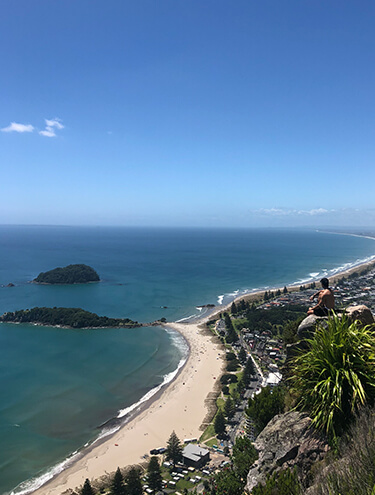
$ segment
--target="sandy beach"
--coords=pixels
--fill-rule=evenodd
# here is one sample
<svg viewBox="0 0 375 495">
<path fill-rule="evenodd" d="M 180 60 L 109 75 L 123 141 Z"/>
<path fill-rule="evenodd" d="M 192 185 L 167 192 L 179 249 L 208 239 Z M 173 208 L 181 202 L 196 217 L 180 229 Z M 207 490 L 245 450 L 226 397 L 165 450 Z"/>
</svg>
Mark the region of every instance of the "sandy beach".
<svg viewBox="0 0 375 495">
<path fill-rule="evenodd" d="M 82 485 L 86 478 L 93 479 L 112 472 L 119 466 L 123 467 L 144 462 L 143 454 L 149 454 L 150 449 L 165 446 L 173 429 L 181 440 L 188 438 L 199 438 L 202 433 L 201 426 L 208 412 L 207 396 L 213 391 L 214 387 L 222 372 L 224 351 L 221 345 L 206 330 L 202 330 L 198 323 L 169 323 L 168 327 L 175 329 L 183 335 L 189 344 L 190 352 L 186 363 L 177 376 L 165 389 L 161 391 L 151 403 L 133 419 L 112 436 L 94 446 L 80 459 L 46 484 L 32 493 L 50 495 L 59 495 L 64 492 Z"/>
</svg>

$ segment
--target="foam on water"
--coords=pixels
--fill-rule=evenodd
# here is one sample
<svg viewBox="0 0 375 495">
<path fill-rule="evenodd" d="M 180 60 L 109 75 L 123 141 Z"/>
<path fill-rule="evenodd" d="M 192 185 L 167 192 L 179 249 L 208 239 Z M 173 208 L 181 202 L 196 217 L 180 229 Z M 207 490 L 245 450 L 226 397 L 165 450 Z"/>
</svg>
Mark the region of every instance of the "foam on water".
<svg viewBox="0 0 375 495">
<path fill-rule="evenodd" d="M 217 303 L 218 305 L 222 305 L 225 295 L 225 294 L 223 295 L 219 295 L 218 298 Z"/>
<path fill-rule="evenodd" d="M 181 334 L 170 328 L 165 327 L 165 331 L 169 334 L 172 345 L 177 348 L 181 356 L 181 358 L 176 369 L 164 375 L 162 382 L 157 386 L 148 391 L 140 400 L 128 407 L 120 410 L 117 415 L 116 419 L 127 419 L 118 423 L 114 426 L 104 427 L 96 439 L 91 442 L 87 442 L 81 451 L 75 451 L 63 461 L 55 465 L 41 475 L 24 482 L 17 486 L 13 491 L 9 492 L 9 495 L 25 495 L 34 491 L 42 486 L 75 462 L 84 454 L 85 449 L 104 439 L 112 435 L 121 428 L 124 424 L 130 420 L 133 415 L 130 413 L 138 411 L 140 407 L 148 401 L 164 387 L 170 383 L 175 378 L 182 367 L 186 363 L 189 351 L 189 347 L 187 342 Z"/>
<path fill-rule="evenodd" d="M 33 478 L 27 481 L 23 482 L 10 492 L 8 491 L 9 495 L 25 495 L 31 493 L 41 487 L 50 480 L 72 464 L 79 458 L 81 454 L 79 452 L 75 452 L 63 461 L 57 464 L 47 471 L 41 475 Z"/>
</svg>

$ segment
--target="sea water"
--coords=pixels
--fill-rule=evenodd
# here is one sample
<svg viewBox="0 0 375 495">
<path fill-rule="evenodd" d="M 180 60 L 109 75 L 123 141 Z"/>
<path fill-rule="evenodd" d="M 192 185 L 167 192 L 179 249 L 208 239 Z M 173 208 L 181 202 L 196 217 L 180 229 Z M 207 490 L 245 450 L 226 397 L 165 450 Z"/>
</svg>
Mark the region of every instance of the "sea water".
<svg viewBox="0 0 375 495">
<path fill-rule="evenodd" d="M 198 305 L 226 303 L 238 295 L 260 288 L 271 288 L 328 276 L 374 256 L 375 242 L 370 239 L 305 230 L 249 229 L 163 229 L 91 227 L 0 226 L 0 313 L 39 306 L 81 307 L 96 314 L 148 322 L 164 317 L 168 320 L 182 320 L 205 312 Z M 17 487 L 16 492 L 25 493 L 59 470 L 86 444 L 111 432 L 136 411 L 138 405 L 171 379 L 187 357 L 187 345 L 178 334 L 159 328 L 77 330 L 24 325 L 1 324 L 0 333 L 0 494 L 8 493 Z M 30 283 L 40 272 L 74 263 L 86 263 L 99 273 L 102 282 L 75 286 L 45 286 Z M 15 287 L 5 287 L 12 282 Z"/>
</svg>

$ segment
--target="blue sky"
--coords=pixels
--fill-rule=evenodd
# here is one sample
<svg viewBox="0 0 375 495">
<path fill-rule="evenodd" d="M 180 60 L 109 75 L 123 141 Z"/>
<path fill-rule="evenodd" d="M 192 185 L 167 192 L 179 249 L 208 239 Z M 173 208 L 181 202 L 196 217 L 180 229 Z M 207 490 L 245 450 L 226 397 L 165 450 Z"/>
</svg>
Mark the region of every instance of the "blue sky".
<svg viewBox="0 0 375 495">
<path fill-rule="evenodd" d="M 359 225 L 375 226 L 374 184 L 375 180 L 375 5 L 373 1 L 281 0 L 2 0 L 0 7 L 0 37 L 2 76 L 0 80 L 0 156 L 1 170 L 0 223 L 51 224 L 198 226 L 328 226 Z"/>
</svg>

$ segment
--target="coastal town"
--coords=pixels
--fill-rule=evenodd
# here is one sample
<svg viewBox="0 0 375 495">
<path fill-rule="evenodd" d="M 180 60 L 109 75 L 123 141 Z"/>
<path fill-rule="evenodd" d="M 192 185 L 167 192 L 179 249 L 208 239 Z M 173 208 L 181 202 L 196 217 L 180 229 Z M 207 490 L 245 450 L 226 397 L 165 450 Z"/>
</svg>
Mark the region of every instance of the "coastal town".
<svg viewBox="0 0 375 495">
<path fill-rule="evenodd" d="M 257 423 L 251 416 L 249 405 L 266 389 L 273 390 L 282 380 L 283 369 L 286 358 L 286 344 L 281 326 L 269 324 L 270 329 L 264 329 L 264 322 L 258 326 L 249 324 L 249 315 L 253 313 L 269 315 L 272 322 L 271 314 L 276 311 L 294 311 L 296 323 L 306 316 L 306 310 L 311 304 L 311 298 L 317 291 L 318 283 L 313 282 L 309 284 L 264 292 L 256 302 L 252 301 L 251 305 L 242 300 L 234 302 L 227 312 L 219 313 L 218 317 L 208 321 L 207 326 L 215 337 L 220 340 L 225 350 L 226 367 L 220 379 L 221 387 L 215 395 L 216 413 L 206 426 L 200 438 L 176 440 L 174 451 L 169 442 L 166 446 L 155 448 L 144 454 L 143 474 L 139 473 L 143 493 L 151 495 L 155 493 L 173 494 L 200 493 L 222 493 L 213 489 L 213 479 L 217 480 L 221 473 L 229 468 L 238 469 L 235 452 L 241 442 L 247 442 L 247 450 L 258 435 Z M 333 288 L 337 311 L 344 312 L 348 305 L 364 304 L 374 312 L 375 308 L 375 264 L 367 264 L 361 271 L 355 270 L 334 280 Z M 158 481 L 155 485 L 149 471 L 151 459 L 158 458 Z M 105 478 L 92 483 L 102 494 L 108 490 L 108 478 Z M 248 369 L 250 378 L 244 380 Z M 248 462 L 252 463 L 254 459 L 249 457 Z"/>
</svg>

